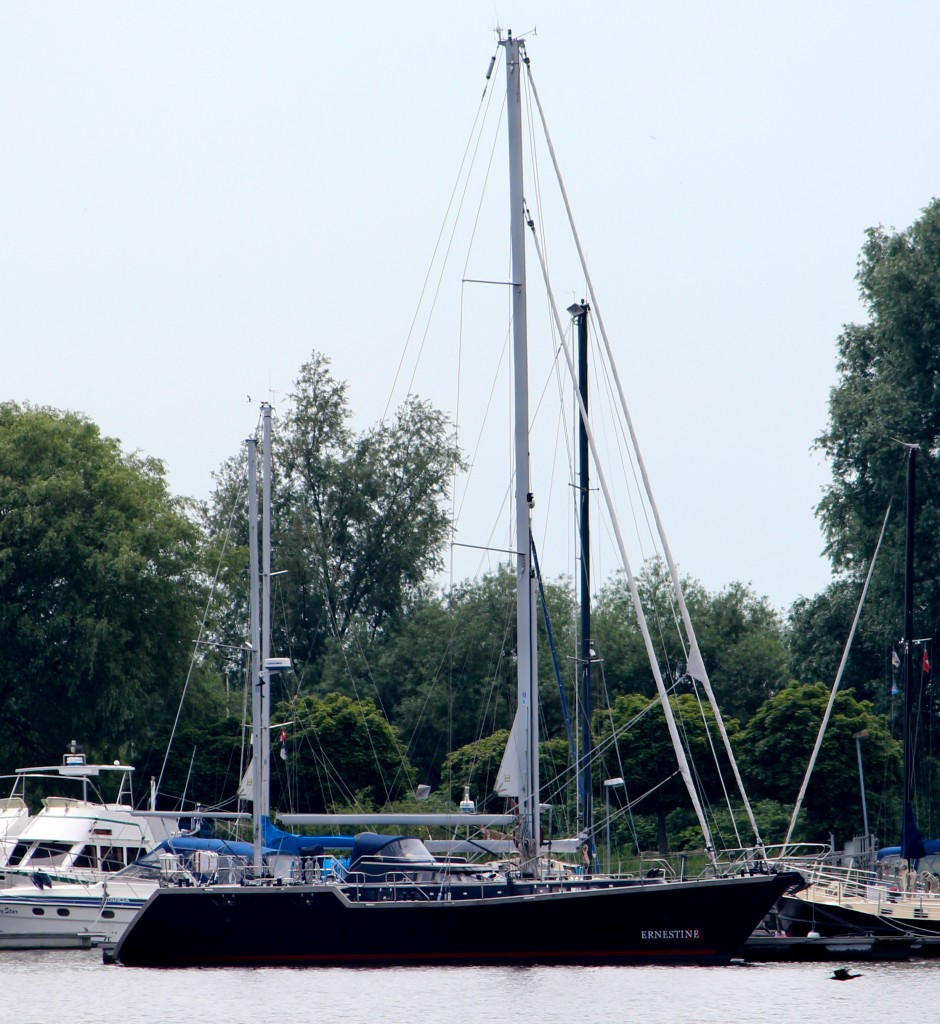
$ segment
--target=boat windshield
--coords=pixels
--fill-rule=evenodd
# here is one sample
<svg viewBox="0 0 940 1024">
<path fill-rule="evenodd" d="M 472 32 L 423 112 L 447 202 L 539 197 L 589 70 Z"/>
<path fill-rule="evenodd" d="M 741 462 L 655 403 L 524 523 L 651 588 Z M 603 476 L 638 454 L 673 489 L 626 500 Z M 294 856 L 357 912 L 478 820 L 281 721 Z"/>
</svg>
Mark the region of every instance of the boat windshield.
<svg viewBox="0 0 940 1024">
<path fill-rule="evenodd" d="M 74 844 L 57 842 L 40 842 L 30 846 L 25 844 L 17 844 L 13 854 L 10 859 L 10 865 L 27 864 L 32 867 L 46 867 L 63 865 Z"/>
<path fill-rule="evenodd" d="M 386 845 L 374 854 L 390 859 L 405 860 L 413 862 L 426 862 L 435 860 L 433 856 L 422 841 L 414 837 L 401 837 Z"/>
</svg>

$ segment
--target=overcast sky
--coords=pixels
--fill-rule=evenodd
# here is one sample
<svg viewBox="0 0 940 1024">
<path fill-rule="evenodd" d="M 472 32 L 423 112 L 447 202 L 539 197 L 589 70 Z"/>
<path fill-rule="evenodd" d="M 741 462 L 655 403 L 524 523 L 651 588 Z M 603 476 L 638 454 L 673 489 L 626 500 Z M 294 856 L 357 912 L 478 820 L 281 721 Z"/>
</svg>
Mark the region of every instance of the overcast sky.
<svg viewBox="0 0 940 1024">
<path fill-rule="evenodd" d="M 213 472 L 251 430 L 256 416 L 246 397 L 281 399 L 314 347 L 330 355 L 363 428 L 382 417 L 482 89 L 498 26 L 529 35 L 529 52 L 673 548 L 683 570 L 715 590 L 740 579 L 782 608 L 825 587 L 829 572 L 813 510 L 829 472 L 811 443 L 824 430 L 841 325 L 865 318 L 853 274 L 868 226 L 908 227 L 936 193 L 939 6 L 925 2 L 656 3 L 385 2 L 41 2 L 0 4 L 0 323 L 3 357 L 1 398 L 82 411 L 124 446 L 164 460 L 173 492 L 205 499 Z M 452 413 L 452 389 L 437 395 L 428 376 L 420 393 Z"/>
</svg>

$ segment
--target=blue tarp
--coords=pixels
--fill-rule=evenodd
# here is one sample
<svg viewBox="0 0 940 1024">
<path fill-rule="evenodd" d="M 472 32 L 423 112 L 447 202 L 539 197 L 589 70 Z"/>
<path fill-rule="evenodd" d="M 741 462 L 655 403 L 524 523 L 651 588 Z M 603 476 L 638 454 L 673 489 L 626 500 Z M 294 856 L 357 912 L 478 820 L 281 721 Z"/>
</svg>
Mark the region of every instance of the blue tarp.
<svg viewBox="0 0 940 1024">
<path fill-rule="evenodd" d="M 216 838 L 209 838 L 194 836 L 181 836 L 167 839 L 157 845 L 148 857 L 164 852 L 175 853 L 202 851 L 212 851 L 218 853 L 251 858 L 252 854 L 252 844 L 243 842 L 232 841 Z"/>
<path fill-rule="evenodd" d="M 309 855 L 312 850 L 317 847 L 324 849 L 353 849 L 356 843 L 356 837 L 341 835 L 314 836 L 308 835 L 297 835 L 285 832 L 272 824 L 269 819 L 262 819 L 263 839 L 268 853 L 293 855 L 304 854 Z M 381 837 L 385 839 L 391 839 L 396 837 Z"/>
<path fill-rule="evenodd" d="M 924 849 L 920 856 L 926 856 L 940 853 L 940 840 L 930 839 L 922 841 Z M 894 846 L 880 849 L 877 854 L 877 860 L 892 856 L 897 857 L 901 857 L 901 846 Z"/>
</svg>

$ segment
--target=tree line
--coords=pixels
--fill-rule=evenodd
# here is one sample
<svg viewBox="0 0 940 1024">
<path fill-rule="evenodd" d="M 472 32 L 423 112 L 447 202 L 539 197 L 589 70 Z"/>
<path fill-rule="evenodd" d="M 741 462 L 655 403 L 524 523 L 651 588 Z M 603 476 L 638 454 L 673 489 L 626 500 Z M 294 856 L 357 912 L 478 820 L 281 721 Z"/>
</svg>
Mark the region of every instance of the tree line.
<svg viewBox="0 0 940 1024">
<path fill-rule="evenodd" d="M 419 784 L 431 786 L 434 801 L 455 802 L 468 786 L 478 803 L 489 799 L 514 707 L 514 585 L 508 568 L 445 590 L 432 585 L 449 532 L 444 500 L 460 456 L 447 416 L 426 402 L 410 397 L 390 420 L 356 434 L 345 383 L 334 378 L 327 357 L 315 352 L 299 373 L 288 409 L 275 422 L 272 533 L 278 576 L 273 591 L 273 650 L 291 657 L 296 671 L 277 680 L 273 765 L 275 807 L 314 810 L 408 801 Z M 8 402 L 0 409 L 0 765 L 14 768 L 53 759 L 75 738 L 94 756 L 135 761 L 143 778 L 160 777 L 162 800 L 215 805 L 233 798 L 243 771 L 247 554 L 242 454 L 220 467 L 211 499 L 203 505 L 171 494 L 160 461 L 127 454 L 82 414 Z M 940 506 L 935 469 L 940 427 L 940 203 L 932 202 L 907 232 L 869 231 L 857 274 L 869 320 L 847 326 L 838 340 L 838 381 L 831 394 L 828 426 L 816 441 L 833 472 L 818 509 L 834 574 L 829 587 L 780 614 L 748 586 L 735 581 L 716 594 L 688 578 L 685 592 L 705 660 L 767 838 L 781 836 L 801 781 L 889 499 L 899 508 L 905 442 L 921 445 L 925 470 L 917 520 L 917 622 L 920 706 L 917 714 L 922 828 L 930 830 L 937 722 L 932 682 L 932 634 L 940 607 Z M 894 663 L 900 634 L 902 515 L 889 517 L 883 549 L 798 834 L 810 840 L 862 830 L 857 749 L 864 753 L 869 817 L 882 838 L 893 840 L 899 813 L 899 681 Z M 666 733 L 624 580 L 616 575 L 599 586 L 593 612 L 598 684 L 596 790 L 605 778 L 624 777 L 628 784 L 616 793 L 618 841 L 643 846 L 695 844 L 695 830 L 670 767 Z M 707 726 L 677 638 L 663 652 L 688 748 L 699 753 L 701 789 L 720 792 Z M 540 644 L 545 779 L 559 790 L 572 765 L 566 710 L 547 642 Z M 545 584 L 558 650 L 576 651 L 577 603 L 569 580 Z M 671 637 L 667 574 L 653 561 L 639 575 L 656 633 Z M 558 795 L 556 826 L 565 828 L 572 802 Z M 715 818 L 733 836 L 734 822 L 716 801 Z"/>
</svg>

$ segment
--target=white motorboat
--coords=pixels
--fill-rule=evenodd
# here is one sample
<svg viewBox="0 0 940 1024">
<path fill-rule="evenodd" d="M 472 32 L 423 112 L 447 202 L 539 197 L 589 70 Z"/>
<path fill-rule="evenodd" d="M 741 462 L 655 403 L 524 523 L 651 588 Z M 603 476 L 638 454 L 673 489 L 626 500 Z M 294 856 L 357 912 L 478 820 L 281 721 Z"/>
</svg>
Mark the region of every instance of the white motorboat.
<svg viewBox="0 0 940 1024">
<path fill-rule="evenodd" d="M 31 875 L 64 882 L 97 881 L 100 877 L 117 872 L 146 854 L 170 834 L 164 819 L 144 815 L 134 809 L 131 783 L 134 767 L 126 764 L 90 764 L 74 746 L 58 765 L 17 769 L 13 791 L 0 808 L 0 827 L 6 825 L 0 852 L 0 889 L 31 884 Z M 117 775 L 117 797 L 111 801 L 104 800 L 97 783 L 110 774 Z M 56 791 L 41 797 L 41 810 L 31 817 L 28 811 L 30 796 L 35 791 Z"/>
<path fill-rule="evenodd" d="M 167 839 L 136 862 L 118 872 L 92 880 L 60 882 L 41 873 L 23 874 L 24 883 L 0 891 L 0 949 L 53 949 L 84 948 L 117 941 L 133 917 L 158 885 L 189 886 L 227 880 L 252 860 L 251 844 L 190 836 Z"/>
</svg>

